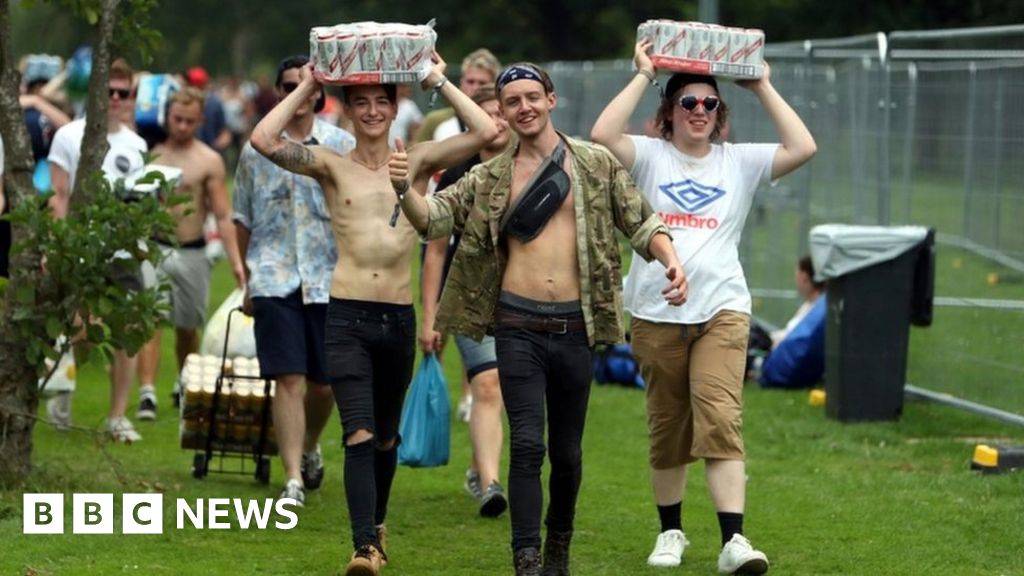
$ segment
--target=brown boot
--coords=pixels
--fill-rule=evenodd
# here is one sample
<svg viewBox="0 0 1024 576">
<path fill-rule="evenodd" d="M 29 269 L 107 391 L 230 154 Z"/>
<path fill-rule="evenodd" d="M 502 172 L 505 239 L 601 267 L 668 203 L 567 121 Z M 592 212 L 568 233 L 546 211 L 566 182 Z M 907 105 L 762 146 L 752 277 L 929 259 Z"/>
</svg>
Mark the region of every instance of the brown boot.
<svg viewBox="0 0 1024 576">
<path fill-rule="evenodd" d="M 537 548 L 530 547 L 514 551 L 514 558 L 515 576 L 541 576 L 541 562 L 540 553 Z"/>
<path fill-rule="evenodd" d="M 388 532 L 385 524 L 380 524 L 375 527 L 377 537 L 380 545 L 379 549 L 382 557 L 382 566 L 387 565 L 388 561 L 387 550 L 387 546 Z"/>
<path fill-rule="evenodd" d="M 379 576 L 383 559 L 383 555 L 377 547 L 371 544 L 367 544 L 362 546 L 355 551 L 351 560 L 346 567 L 345 576 Z"/>
<path fill-rule="evenodd" d="M 549 529 L 546 536 L 543 555 L 543 564 L 541 576 L 570 576 L 569 565 L 569 549 L 573 531 L 560 532 Z"/>
</svg>

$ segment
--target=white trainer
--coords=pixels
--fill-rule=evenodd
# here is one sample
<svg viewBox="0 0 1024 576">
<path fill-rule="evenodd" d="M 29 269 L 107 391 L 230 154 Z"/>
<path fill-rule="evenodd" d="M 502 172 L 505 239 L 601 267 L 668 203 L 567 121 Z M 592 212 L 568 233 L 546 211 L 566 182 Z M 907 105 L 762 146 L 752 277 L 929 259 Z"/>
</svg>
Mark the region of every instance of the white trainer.
<svg viewBox="0 0 1024 576">
<path fill-rule="evenodd" d="M 754 549 L 747 538 L 737 533 L 723 547 L 718 560 L 718 573 L 723 574 L 745 574 L 760 575 L 768 571 L 769 563 L 764 553 Z"/>
<path fill-rule="evenodd" d="M 131 422 L 127 417 L 107 418 L 106 430 L 111 439 L 116 442 L 129 444 L 141 441 L 142 437 L 135 429 Z"/>
<path fill-rule="evenodd" d="M 471 394 L 466 394 L 460 401 L 457 408 L 457 418 L 463 422 L 469 423 L 471 416 L 472 405 L 473 399 Z"/>
<path fill-rule="evenodd" d="M 680 565 L 683 553 L 686 547 L 689 543 L 684 534 L 681 530 L 674 529 L 663 532 L 658 535 L 654 549 L 649 556 L 647 561 L 648 565 L 658 567 L 674 567 Z"/>
<path fill-rule="evenodd" d="M 305 490 L 301 480 L 292 478 L 288 480 L 279 497 L 280 500 L 290 499 L 294 501 L 294 505 L 298 507 L 304 507 L 305 497 Z"/>
</svg>

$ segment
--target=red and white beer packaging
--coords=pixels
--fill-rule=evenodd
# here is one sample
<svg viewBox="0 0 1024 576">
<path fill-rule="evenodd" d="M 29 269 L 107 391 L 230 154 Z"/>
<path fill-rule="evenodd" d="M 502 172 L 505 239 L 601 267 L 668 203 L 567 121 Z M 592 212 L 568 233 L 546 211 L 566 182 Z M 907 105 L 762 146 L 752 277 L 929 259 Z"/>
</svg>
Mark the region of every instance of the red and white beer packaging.
<svg viewBox="0 0 1024 576">
<path fill-rule="evenodd" d="M 656 68 L 678 72 L 685 72 L 741 79 L 759 78 L 764 74 L 764 35 L 763 30 L 728 27 L 697 22 L 680 22 L 668 20 L 649 20 L 639 25 L 637 35 L 638 40 L 650 40 L 652 44 L 651 59 Z"/>
<path fill-rule="evenodd" d="M 310 59 L 313 64 L 315 78 L 321 83 L 332 84 L 351 84 L 414 83 L 424 77 L 431 67 L 431 57 L 436 41 L 436 33 L 433 29 L 432 22 L 426 25 L 414 25 L 395 23 L 359 22 L 326 27 L 313 27 L 310 32 Z"/>
</svg>

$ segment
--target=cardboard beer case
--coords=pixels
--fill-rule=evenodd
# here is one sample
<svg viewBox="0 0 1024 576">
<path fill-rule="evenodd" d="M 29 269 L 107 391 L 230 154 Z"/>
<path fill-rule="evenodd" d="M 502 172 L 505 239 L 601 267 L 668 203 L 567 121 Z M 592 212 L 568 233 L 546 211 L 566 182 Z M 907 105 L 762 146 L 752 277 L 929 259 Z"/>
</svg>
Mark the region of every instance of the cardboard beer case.
<svg viewBox="0 0 1024 576">
<path fill-rule="evenodd" d="M 638 26 L 637 41 L 648 39 L 652 42 L 651 60 L 658 69 L 676 72 L 685 72 L 737 79 L 747 79 L 760 78 L 764 72 L 764 34 L 761 30 L 722 26 L 697 22 L 681 22 L 664 20 L 647 20 Z"/>
<path fill-rule="evenodd" d="M 432 67 L 431 56 L 437 40 L 432 21 L 425 25 L 413 25 L 396 23 L 359 22 L 326 27 L 315 27 L 310 30 L 310 59 L 313 64 L 313 74 L 317 81 L 326 84 L 381 84 L 412 83 L 420 81 Z"/>
</svg>

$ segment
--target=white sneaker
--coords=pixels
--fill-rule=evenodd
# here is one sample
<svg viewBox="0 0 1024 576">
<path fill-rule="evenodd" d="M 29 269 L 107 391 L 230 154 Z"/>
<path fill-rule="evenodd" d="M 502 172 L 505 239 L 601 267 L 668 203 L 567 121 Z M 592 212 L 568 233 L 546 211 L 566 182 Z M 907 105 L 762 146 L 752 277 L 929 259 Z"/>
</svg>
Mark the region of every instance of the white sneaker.
<svg viewBox="0 0 1024 576">
<path fill-rule="evenodd" d="M 462 421 L 467 423 L 470 421 L 472 404 L 473 399 L 472 396 L 467 394 L 459 402 L 457 410 L 457 418 Z"/>
<path fill-rule="evenodd" d="M 672 529 L 659 534 L 654 548 L 647 560 L 648 565 L 658 567 L 674 567 L 680 565 L 683 553 L 686 547 L 689 543 L 684 534 L 681 530 Z"/>
<path fill-rule="evenodd" d="M 71 408 L 72 392 L 61 392 L 48 399 L 46 404 L 48 417 L 58 430 L 68 430 L 71 426 Z"/>
<path fill-rule="evenodd" d="M 763 574 L 768 571 L 769 563 L 764 553 L 754 549 L 747 538 L 737 533 L 723 547 L 718 560 L 718 573 L 723 574 Z"/>
<path fill-rule="evenodd" d="M 142 440 L 142 436 L 137 432 L 129 419 L 123 416 L 111 419 L 107 419 L 106 429 L 107 433 L 113 441 L 130 444 Z"/>
<path fill-rule="evenodd" d="M 304 507 L 305 495 L 305 490 L 301 481 L 293 478 L 289 479 L 281 493 L 278 499 L 292 499 L 298 507 Z"/>
</svg>

